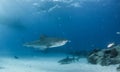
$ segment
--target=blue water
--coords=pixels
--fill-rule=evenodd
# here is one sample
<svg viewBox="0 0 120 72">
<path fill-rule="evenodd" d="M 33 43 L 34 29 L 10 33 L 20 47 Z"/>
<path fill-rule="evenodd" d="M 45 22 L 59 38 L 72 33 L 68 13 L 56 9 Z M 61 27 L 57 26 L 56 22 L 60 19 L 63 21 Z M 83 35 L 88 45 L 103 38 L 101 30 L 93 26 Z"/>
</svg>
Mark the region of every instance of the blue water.
<svg viewBox="0 0 120 72">
<path fill-rule="evenodd" d="M 106 47 L 109 43 L 114 42 L 119 45 L 120 41 L 120 34 L 115 33 L 120 31 L 120 1 L 118 0 L 74 0 L 70 2 L 67 3 L 61 0 L 59 1 L 60 0 L 53 2 L 52 0 L 48 1 L 47 0 L 41 3 L 40 0 L 25 0 L 15 0 L 9 1 L 5 0 L 1 0 L 0 3 L 0 54 L 11 55 L 20 54 L 25 55 L 38 54 L 39 50 L 38 52 L 32 48 L 27 48 L 22 45 L 26 42 L 27 42 L 39 39 L 42 34 L 53 37 L 60 37 L 65 38 L 69 40 L 71 40 L 72 41 L 64 46 L 58 48 L 52 49 L 52 52 L 61 52 L 65 51 L 66 52 L 70 50 L 91 50 L 95 48 L 106 48 Z M 81 5 L 73 6 L 72 7 L 72 3 L 77 3 Z M 54 7 L 55 5 L 59 5 L 55 8 L 50 10 L 50 8 Z M 66 0 L 64 1 L 68 1 L 70 0 Z"/>
</svg>

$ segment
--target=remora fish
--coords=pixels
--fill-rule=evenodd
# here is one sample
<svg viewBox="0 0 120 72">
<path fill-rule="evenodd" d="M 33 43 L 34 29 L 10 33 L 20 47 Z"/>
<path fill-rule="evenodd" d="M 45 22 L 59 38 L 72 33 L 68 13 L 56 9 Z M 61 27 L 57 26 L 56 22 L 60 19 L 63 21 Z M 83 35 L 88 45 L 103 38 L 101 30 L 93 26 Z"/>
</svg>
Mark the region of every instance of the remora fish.
<svg viewBox="0 0 120 72">
<path fill-rule="evenodd" d="M 59 47 L 64 45 L 68 42 L 70 41 L 68 40 L 63 38 L 51 37 L 41 36 L 39 40 L 34 41 L 30 42 L 24 44 L 24 46 L 28 47 L 32 47 L 40 50 L 45 50 L 49 48 Z"/>
</svg>

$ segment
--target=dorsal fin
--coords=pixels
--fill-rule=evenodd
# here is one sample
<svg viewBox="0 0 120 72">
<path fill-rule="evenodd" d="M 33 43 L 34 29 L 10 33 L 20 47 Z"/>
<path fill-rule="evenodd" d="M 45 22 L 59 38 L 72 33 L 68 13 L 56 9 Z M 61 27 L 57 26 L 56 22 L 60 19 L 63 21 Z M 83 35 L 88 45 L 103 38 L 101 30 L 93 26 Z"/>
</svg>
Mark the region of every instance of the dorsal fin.
<svg viewBox="0 0 120 72">
<path fill-rule="evenodd" d="M 47 36 L 45 35 L 41 35 L 40 38 L 40 40 L 44 40 Z"/>
</svg>

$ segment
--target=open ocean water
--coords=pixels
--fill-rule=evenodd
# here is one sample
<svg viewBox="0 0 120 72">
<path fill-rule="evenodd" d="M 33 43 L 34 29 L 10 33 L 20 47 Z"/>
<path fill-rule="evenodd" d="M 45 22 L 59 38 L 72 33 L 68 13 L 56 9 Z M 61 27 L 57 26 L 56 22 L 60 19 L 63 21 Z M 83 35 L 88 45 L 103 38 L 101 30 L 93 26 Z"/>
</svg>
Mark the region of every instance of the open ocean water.
<svg viewBox="0 0 120 72">
<path fill-rule="evenodd" d="M 92 65 L 88 63 L 86 57 L 89 52 L 96 48 L 101 48 L 99 49 L 107 48 L 107 45 L 112 44 L 110 43 L 120 44 L 120 1 L 118 0 L 0 0 L 0 72 L 116 72 L 116 66 L 102 67 L 104 66 L 96 65 Z M 61 65 L 57 62 L 62 59 L 63 59 L 67 56 L 71 56 L 70 53 L 78 51 L 80 55 L 80 60 L 81 61 L 70 64 L 65 65 Z M 28 47 L 23 44 L 28 43 L 34 41 L 43 40 L 45 39 L 45 41 L 41 41 L 38 43 L 45 46 L 41 46 L 44 48 L 34 48 L 37 47 L 39 46 L 35 45 Z M 59 41 L 64 39 L 68 41 L 65 45 L 63 42 L 57 42 L 59 39 Z M 62 44 L 64 45 L 58 46 L 55 45 L 59 45 Z M 55 46 L 57 47 L 52 48 L 52 46 Z M 47 38 L 52 38 L 53 39 L 49 39 Z M 52 42 L 55 41 L 55 44 Z"/>
</svg>

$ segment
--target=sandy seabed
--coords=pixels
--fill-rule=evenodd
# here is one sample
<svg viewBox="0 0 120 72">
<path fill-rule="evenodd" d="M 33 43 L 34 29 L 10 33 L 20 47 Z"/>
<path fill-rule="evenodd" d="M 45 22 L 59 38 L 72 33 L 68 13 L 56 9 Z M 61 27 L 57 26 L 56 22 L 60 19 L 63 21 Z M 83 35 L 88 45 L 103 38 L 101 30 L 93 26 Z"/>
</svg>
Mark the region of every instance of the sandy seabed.
<svg viewBox="0 0 120 72">
<path fill-rule="evenodd" d="M 81 58 L 79 62 L 69 64 L 63 65 L 59 64 L 58 61 L 62 58 L 56 57 L 36 57 L 26 58 L 22 58 L 16 59 L 12 57 L 0 57 L 0 72 L 117 72 L 116 69 L 116 67 L 119 65 L 104 66 L 97 65 L 93 65 L 89 64 L 85 58 Z"/>
</svg>

